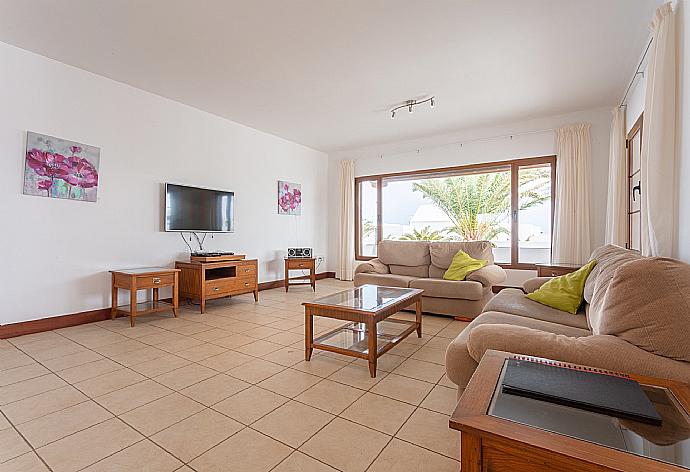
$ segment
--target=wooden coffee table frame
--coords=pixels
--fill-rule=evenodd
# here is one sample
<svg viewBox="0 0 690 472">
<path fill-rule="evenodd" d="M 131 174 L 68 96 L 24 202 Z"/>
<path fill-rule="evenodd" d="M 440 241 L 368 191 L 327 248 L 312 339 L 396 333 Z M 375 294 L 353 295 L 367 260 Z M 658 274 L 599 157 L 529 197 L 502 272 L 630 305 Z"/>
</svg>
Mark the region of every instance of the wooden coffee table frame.
<svg viewBox="0 0 690 472">
<path fill-rule="evenodd" d="M 518 471 L 525 472 L 570 472 L 574 471 L 591 472 L 637 472 L 644 471 L 667 472 L 679 472 L 687 469 L 671 464 L 511 421 L 487 415 L 505 360 L 514 354 L 487 350 L 450 418 L 449 427 L 461 432 L 461 472 L 483 472 L 489 470 L 496 472 Z M 668 388 L 686 412 L 690 412 L 690 385 L 673 381 L 636 375 L 629 376 L 642 384 Z"/>
<path fill-rule="evenodd" d="M 416 330 L 418 338 L 422 336 L 422 313 L 421 298 L 424 290 L 416 289 L 410 289 L 410 293 L 376 311 L 360 310 L 337 305 L 327 305 L 311 302 L 302 303 L 305 308 L 305 360 L 310 361 L 313 349 L 319 349 L 368 360 L 370 374 L 372 378 L 376 378 L 377 359 L 386 352 L 391 349 Z M 314 340 L 313 333 L 313 316 L 318 316 L 364 324 L 366 326 L 368 346 L 366 353 L 320 343 L 326 338 L 342 329 L 342 327 L 329 331 Z M 408 328 L 380 347 L 378 345 L 377 324 L 394 314 L 413 304 L 415 305 L 416 318 L 414 322 L 402 320 L 387 320 L 392 323 L 410 324 Z"/>
</svg>

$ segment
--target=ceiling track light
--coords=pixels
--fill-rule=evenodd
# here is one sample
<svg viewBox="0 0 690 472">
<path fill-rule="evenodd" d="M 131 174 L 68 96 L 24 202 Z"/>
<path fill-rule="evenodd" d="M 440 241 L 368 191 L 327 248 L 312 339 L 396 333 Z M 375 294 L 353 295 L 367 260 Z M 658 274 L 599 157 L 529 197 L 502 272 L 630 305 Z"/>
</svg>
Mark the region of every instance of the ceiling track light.
<svg viewBox="0 0 690 472">
<path fill-rule="evenodd" d="M 429 103 L 430 107 L 433 108 L 435 107 L 435 96 L 431 96 L 423 99 L 415 99 L 407 100 L 402 104 L 390 109 L 391 119 L 395 119 L 396 111 L 404 108 L 408 108 L 408 113 L 412 114 L 415 107 L 425 103 Z"/>
</svg>

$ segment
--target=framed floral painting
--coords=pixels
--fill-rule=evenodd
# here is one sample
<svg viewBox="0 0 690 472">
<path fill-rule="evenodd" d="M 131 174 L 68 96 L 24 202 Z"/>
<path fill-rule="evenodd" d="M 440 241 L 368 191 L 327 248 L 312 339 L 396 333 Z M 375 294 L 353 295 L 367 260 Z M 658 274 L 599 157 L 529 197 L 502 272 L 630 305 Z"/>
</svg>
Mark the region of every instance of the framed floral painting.
<svg viewBox="0 0 690 472">
<path fill-rule="evenodd" d="M 301 215 L 301 206 L 302 200 L 301 185 L 299 184 L 291 183 L 283 181 L 278 181 L 278 214 L 289 215 Z"/>
<path fill-rule="evenodd" d="M 98 173 L 100 157 L 100 148 L 32 132 L 27 132 L 24 181 L 23 193 L 28 195 L 96 202 L 98 186 Z"/>
</svg>

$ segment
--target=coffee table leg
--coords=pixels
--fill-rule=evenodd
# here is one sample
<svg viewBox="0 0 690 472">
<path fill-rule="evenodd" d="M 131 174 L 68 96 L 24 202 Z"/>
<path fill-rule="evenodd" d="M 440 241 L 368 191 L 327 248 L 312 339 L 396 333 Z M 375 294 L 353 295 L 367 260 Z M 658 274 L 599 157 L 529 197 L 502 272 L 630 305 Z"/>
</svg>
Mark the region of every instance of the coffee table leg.
<svg viewBox="0 0 690 472">
<path fill-rule="evenodd" d="M 377 358 L 377 333 L 376 322 L 372 320 L 372 321 L 367 322 L 368 353 L 368 361 L 371 378 L 376 378 Z"/>
<path fill-rule="evenodd" d="M 313 350 L 313 317 L 310 311 L 307 307 L 305 310 L 305 360 L 308 361 L 310 360 Z"/>
<path fill-rule="evenodd" d="M 418 338 L 421 338 L 422 334 L 422 313 L 421 298 L 416 301 L 415 307 L 416 309 L 416 314 L 417 332 Z"/>
</svg>

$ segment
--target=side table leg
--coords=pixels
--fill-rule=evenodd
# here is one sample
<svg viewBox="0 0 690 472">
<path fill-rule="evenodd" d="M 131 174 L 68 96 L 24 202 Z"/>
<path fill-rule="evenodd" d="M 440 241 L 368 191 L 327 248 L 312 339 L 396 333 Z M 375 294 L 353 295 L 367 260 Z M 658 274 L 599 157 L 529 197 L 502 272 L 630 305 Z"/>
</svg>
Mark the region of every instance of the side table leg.
<svg viewBox="0 0 690 472">
<path fill-rule="evenodd" d="M 367 323 L 368 352 L 368 361 L 371 379 L 376 377 L 377 361 L 377 326 L 375 321 L 372 320 Z"/>
<path fill-rule="evenodd" d="M 305 360 L 309 362 L 313 352 L 313 317 L 309 309 L 310 308 L 305 308 Z"/>
<path fill-rule="evenodd" d="M 418 338 L 422 338 L 422 315 L 421 296 L 416 302 L 415 304 L 416 314 L 417 332 Z"/>
<path fill-rule="evenodd" d="M 134 286 L 130 287 L 130 321 L 131 327 L 134 327 L 135 323 L 137 307 L 137 292 L 135 284 Z"/>
<path fill-rule="evenodd" d="M 118 301 L 118 288 L 116 287 L 115 280 L 115 274 L 110 274 L 112 275 L 111 298 L 111 304 L 112 302 L 111 311 L 111 319 L 115 319 L 117 311 Z"/>
</svg>

